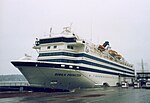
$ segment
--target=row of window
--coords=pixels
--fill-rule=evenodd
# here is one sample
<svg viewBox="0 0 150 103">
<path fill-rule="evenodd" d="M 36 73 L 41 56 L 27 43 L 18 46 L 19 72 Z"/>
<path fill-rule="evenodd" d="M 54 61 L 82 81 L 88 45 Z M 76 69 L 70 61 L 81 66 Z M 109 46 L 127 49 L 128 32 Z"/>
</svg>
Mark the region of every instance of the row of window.
<svg viewBox="0 0 150 103">
<path fill-rule="evenodd" d="M 112 67 L 108 66 L 95 63 L 87 61 L 81 60 L 76 60 L 62 59 L 50 59 L 48 60 L 42 60 L 44 61 L 55 62 L 59 62 L 72 63 L 81 63 L 90 65 L 98 67 L 105 68 L 111 70 L 113 70 L 121 72 L 125 74 L 125 73 L 132 74 L 133 76 L 134 72 L 130 72 L 128 71 L 122 70 Z"/>
<path fill-rule="evenodd" d="M 70 49 L 74 49 L 74 47 L 69 45 L 67 45 L 67 48 Z"/>
<path fill-rule="evenodd" d="M 66 43 L 72 42 L 76 42 L 76 38 L 75 37 L 71 38 L 60 37 L 58 38 L 52 38 L 44 39 L 40 39 L 39 44 L 53 43 L 58 42 L 68 42 Z"/>
<path fill-rule="evenodd" d="M 52 46 L 48 46 L 47 49 L 50 49 L 51 47 Z M 53 46 L 54 49 L 58 48 L 56 47 L 58 46 Z"/>
<path fill-rule="evenodd" d="M 78 54 L 74 54 L 65 52 L 54 52 L 52 53 L 41 53 L 40 52 L 39 57 L 44 56 L 58 56 L 62 55 L 67 56 L 77 57 L 82 56 Z"/>
<path fill-rule="evenodd" d="M 74 47 L 69 45 L 67 45 L 67 48 L 70 49 L 74 49 Z M 53 45 L 53 49 L 56 49 L 57 48 L 56 44 L 54 47 Z M 51 46 L 47 46 L 47 49 L 51 49 Z"/>
</svg>

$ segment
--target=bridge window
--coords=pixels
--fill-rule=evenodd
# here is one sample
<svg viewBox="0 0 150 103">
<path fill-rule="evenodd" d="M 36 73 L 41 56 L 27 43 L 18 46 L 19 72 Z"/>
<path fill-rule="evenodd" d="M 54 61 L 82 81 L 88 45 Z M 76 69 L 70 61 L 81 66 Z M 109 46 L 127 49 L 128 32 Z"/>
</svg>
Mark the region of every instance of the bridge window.
<svg viewBox="0 0 150 103">
<path fill-rule="evenodd" d="M 70 49 L 74 49 L 74 47 L 69 45 L 67 45 L 67 48 Z"/>
</svg>

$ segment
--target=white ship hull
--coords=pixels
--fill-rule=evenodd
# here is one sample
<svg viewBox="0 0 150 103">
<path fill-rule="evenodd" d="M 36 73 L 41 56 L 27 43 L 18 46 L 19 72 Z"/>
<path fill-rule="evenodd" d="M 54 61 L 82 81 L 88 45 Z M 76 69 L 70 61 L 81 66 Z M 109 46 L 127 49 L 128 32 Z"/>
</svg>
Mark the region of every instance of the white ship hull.
<svg viewBox="0 0 150 103">
<path fill-rule="evenodd" d="M 20 60 L 22 61 L 12 61 L 12 65 L 13 63 L 21 72 L 26 78 L 32 87 L 33 86 L 46 87 L 54 89 L 71 90 L 78 88 L 90 88 L 102 86 L 106 84 L 109 86 L 117 86 L 117 82 L 118 83 L 121 81 L 123 81 L 123 77 L 119 77 L 118 75 L 107 74 L 94 72 L 90 71 L 80 70 L 81 67 L 80 66 L 72 65 L 72 69 L 65 68 L 64 65 L 60 64 L 48 63 L 33 61 L 24 61 Z M 73 67 L 79 67 L 78 69 Z M 67 66 L 66 64 L 65 66 Z M 47 66 L 44 66 L 45 65 Z M 48 67 L 49 66 L 51 67 Z"/>
</svg>

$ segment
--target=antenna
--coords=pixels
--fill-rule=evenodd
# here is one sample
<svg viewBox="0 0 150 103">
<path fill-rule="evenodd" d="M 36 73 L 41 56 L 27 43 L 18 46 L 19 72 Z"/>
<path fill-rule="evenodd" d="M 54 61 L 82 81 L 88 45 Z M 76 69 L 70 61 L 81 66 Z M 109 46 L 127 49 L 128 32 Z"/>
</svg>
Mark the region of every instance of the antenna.
<svg viewBox="0 0 150 103">
<path fill-rule="evenodd" d="M 144 73 L 144 69 L 143 58 L 141 61 L 142 71 L 142 73 Z"/>
<path fill-rule="evenodd" d="M 69 27 L 71 32 L 71 28 L 73 23 L 72 24 L 71 22 Z"/>
<path fill-rule="evenodd" d="M 138 70 L 142 73 L 143 73 L 148 70 L 144 68 L 147 66 L 147 63 L 144 62 L 143 58 L 141 58 L 141 62 L 140 62 L 136 64 L 142 68 Z"/>
<path fill-rule="evenodd" d="M 52 28 L 51 26 L 50 31 L 49 37 L 51 37 Z"/>
<path fill-rule="evenodd" d="M 91 17 L 91 28 L 90 39 L 91 43 L 92 42 L 92 38 L 93 26 L 93 22 Z"/>
</svg>

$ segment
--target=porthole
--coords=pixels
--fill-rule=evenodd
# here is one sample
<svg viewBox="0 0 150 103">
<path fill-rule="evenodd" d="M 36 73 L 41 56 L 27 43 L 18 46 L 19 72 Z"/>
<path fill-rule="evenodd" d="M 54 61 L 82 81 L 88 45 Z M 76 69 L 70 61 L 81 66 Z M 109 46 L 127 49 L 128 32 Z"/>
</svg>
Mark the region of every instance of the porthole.
<svg viewBox="0 0 150 103">
<path fill-rule="evenodd" d="M 54 46 L 54 49 L 58 48 L 56 47 L 58 46 Z"/>
<path fill-rule="evenodd" d="M 47 49 L 50 49 L 51 46 L 48 46 Z"/>
</svg>

